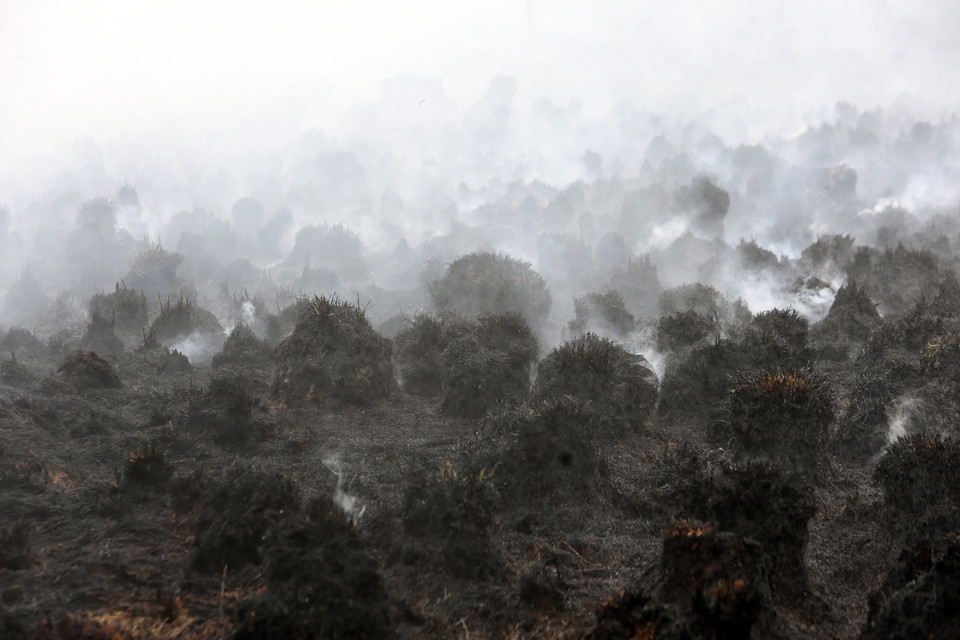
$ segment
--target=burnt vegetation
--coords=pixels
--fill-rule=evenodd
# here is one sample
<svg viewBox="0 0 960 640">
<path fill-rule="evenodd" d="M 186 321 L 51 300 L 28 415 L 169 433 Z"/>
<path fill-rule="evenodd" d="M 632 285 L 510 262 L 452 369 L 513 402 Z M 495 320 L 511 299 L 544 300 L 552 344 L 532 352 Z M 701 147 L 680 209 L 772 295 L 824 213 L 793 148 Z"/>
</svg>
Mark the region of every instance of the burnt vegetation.
<svg viewBox="0 0 960 640">
<path fill-rule="evenodd" d="M 0 344 L 0 636 L 15 638 L 785 638 L 956 638 L 960 521 L 960 230 L 954 207 L 904 211 L 883 190 L 927 183 L 885 161 L 878 175 L 843 165 L 884 144 L 922 159 L 916 138 L 959 139 L 931 124 L 882 144 L 869 126 L 878 114 L 862 114 L 855 125 L 826 126 L 786 142 L 782 156 L 759 145 L 732 149 L 696 128 L 648 140 L 647 159 L 630 165 L 591 149 L 579 157 L 586 178 L 562 187 L 512 177 L 539 170 L 535 161 L 479 187 L 473 177 L 422 200 L 405 188 L 374 194 L 391 159 L 331 149 L 332 140 L 308 136 L 297 143 L 296 171 L 221 211 L 187 209 L 140 236 L 127 229 L 146 212 L 164 210 L 153 192 L 126 183 L 111 196 L 84 197 L 74 189 L 35 206 L 63 226 L 32 241 L 0 206 L 0 249 L 19 258 L 5 265 Z M 828 225 L 851 229 L 854 219 L 864 236 L 812 234 Z M 706 173 L 690 149 L 707 151 L 722 174 Z M 23 241 L 50 260 L 20 261 Z M 210 202 L 240 183 L 223 175 Z M 486 155 L 510 146 L 490 132 Z M 818 158 L 816 167 L 794 166 L 794 158 Z M 420 239 L 409 223 L 427 215 Z M 857 153 L 836 153 L 854 139 Z"/>
</svg>

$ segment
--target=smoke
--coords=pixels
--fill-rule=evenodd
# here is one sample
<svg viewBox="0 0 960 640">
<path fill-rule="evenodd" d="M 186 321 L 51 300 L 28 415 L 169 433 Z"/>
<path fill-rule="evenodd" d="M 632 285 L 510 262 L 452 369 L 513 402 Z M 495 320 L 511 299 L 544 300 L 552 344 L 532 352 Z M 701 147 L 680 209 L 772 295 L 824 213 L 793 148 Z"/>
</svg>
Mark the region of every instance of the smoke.
<svg viewBox="0 0 960 640">
<path fill-rule="evenodd" d="M 908 434 L 909 428 L 913 423 L 918 413 L 920 402 L 917 398 L 905 397 L 898 400 L 891 412 L 889 420 L 887 440 L 889 444 L 893 444 L 897 439 Z"/>
<path fill-rule="evenodd" d="M 342 461 L 339 453 L 332 452 L 325 455 L 322 460 L 322 464 L 329 470 L 337 476 L 337 482 L 333 497 L 334 501 L 348 517 L 352 523 L 356 525 L 362 517 L 365 512 L 367 506 L 361 506 L 358 498 L 347 493 L 344 489 L 344 473 L 342 465 Z"/>
</svg>

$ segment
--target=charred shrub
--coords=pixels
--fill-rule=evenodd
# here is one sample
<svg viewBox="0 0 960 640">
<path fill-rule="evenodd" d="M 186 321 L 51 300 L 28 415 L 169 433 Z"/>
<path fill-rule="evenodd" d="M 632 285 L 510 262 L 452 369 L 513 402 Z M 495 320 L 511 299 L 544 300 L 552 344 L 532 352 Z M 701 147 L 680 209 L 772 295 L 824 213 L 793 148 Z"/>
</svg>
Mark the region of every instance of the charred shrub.
<svg viewBox="0 0 960 640">
<path fill-rule="evenodd" d="M 660 317 L 658 322 L 656 341 L 658 351 L 677 351 L 692 346 L 717 332 L 718 328 L 714 319 L 694 311 L 681 311 Z"/>
<path fill-rule="evenodd" d="M 888 381 L 882 378 L 868 378 L 859 381 L 850 398 L 850 403 L 839 417 L 837 428 L 831 444 L 832 451 L 847 460 L 865 462 L 870 460 L 882 452 L 887 443 L 888 421 L 888 408 L 893 401 L 894 390 Z"/>
<path fill-rule="evenodd" d="M 847 270 L 848 277 L 863 283 L 875 298 L 884 315 L 898 315 L 914 301 L 920 298 L 928 284 L 942 279 L 939 262 L 930 251 L 908 249 L 901 244 L 894 249 L 887 249 L 882 252 L 862 247 L 858 250 Z"/>
<path fill-rule="evenodd" d="M 475 324 L 451 341 L 443 353 L 444 373 L 444 395 L 440 409 L 451 415 L 472 418 L 480 418 L 500 404 L 522 402 L 529 392 L 532 368 L 539 353 L 539 341 L 524 317 L 515 312 L 482 315 Z"/>
<path fill-rule="evenodd" d="M 904 534 L 909 538 L 930 538 L 951 532 L 960 526 L 960 449 L 954 439 L 922 434 L 899 437 L 879 461 L 874 471 L 874 482 L 883 489 L 885 504 L 896 532 Z"/>
<path fill-rule="evenodd" d="M 213 356 L 212 367 L 217 368 L 227 366 L 264 368 L 269 361 L 269 350 L 265 343 L 258 338 L 249 328 L 241 324 L 237 324 L 228 336 L 220 353 Z"/>
<path fill-rule="evenodd" d="M 580 334 L 590 331 L 597 331 L 622 337 L 633 331 L 636 322 L 634 316 L 627 310 L 623 296 L 617 291 L 589 293 L 585 296 L 575 298 L 574 302 L 575 310 L 575 319 L 569 322 L 569 330 L 575 334 Z"/>
<path fill-rule="evenodd" d="M 142 291 L 128 288 L 121 281 L 115 285 L 115 291 L 109 294 L 100 293 L 93 296 L 88 304 L 88 311 L 91 318 L 97 315 L 109 320 L 112 324 L 114 330 L 125 339 L 129 339 L 139 337 L 142 331 L 149 323 L 149 309 L 146 297 Z"/>
<path fill-rule="evenodd" d="M 664 411 L 683 411 L 711 407 L 723 399 L 728 389 L 730 377 L 745 364 L 744 354 L 737 343 L 727 339 L 722 339 L 715 341 L 696 345 L 687 357 L 667 369 L 662 385 L 659 408 Z"/>
<path fill-rule="evenodd" d="M 658 383 L 656 377 L 643 356 L 631 353 L 618 344 L 590 332 L 568 341 L 557 347 L 539 364 L 536 384 L 532 394 L 536 401 L 554 401 L 570 396 L 584 403 L 588 403 L 593 416 L 593 422 L 615 432 L 622 432 L 624 426 L 634 429 L 641 428 L 652 413 L 656 404 Z"/>
<path fill-rule="evenodd" d="M 256 418 L 255 411 L 260 409 L 260 402 L 251 392 L 245 379 L 241 376 L 229 375 L 222 375 L 213 379 L 203 393 L 192 396 L 187 409 L 188 413 L 185 420 L 186 426 L 196 429 L 210 435 L 215 443 L 222 446 L 241 445 L 252 436 L 263 432 L 265 428 Z"/>
<path fill-rule="evenodd" d="M 244 469 L 234 469 L 205 495 L 196 526 L 196 550 L 193 562 L 194 569 L 204 572 L 219 572 L 225 564 L 237 568 L 262 562 L 261 547 L 265 536 L 272 526 L 296 513 L 300 508 L 300 494 L 293 482 L 281 475 Z"/>
<path fill-rule="evenodd" d="M 363 309 L 334 297 L 329 298 L 316 296 L 302 311 L 294 332 L 280 343 L 275 351 L 277 369 L 272 386 L 273 393 L 289 403 L 314 402 L 330 398 L 357 405 L 369 404 L 388 395 L 394 388 L 390 341 L 376 333 L 370 324 Z"/>
<path fill-rule="evenodd" d="M 31 527 L 28 522 L 17 520 L 9 525 L 0 529 L 0 570 L 22 570 L 27 568 L 34 562 L 34 556 L 31 549 Z"/>
<path fill-rule="evenodd" d="M 0 363 L 0 384 L 18 387 L 25 386 L 36 381 L 36 376 L 30 369 L 20 362 L 17 361 L 15 355 L 9 359 L 3 359 Z"/>
<path fill-rule="evenodd" d="M 758 561 L 762 556 L 758 543 L 731 532 L 715 530 L 714 526 L 683 522 L 670 527 L 664 538 L 661 559 L 661 568 L 663 583 L 661 598 L 674 604 L 691 637 L 749 637 L 751 629 L 759 614 L 767 577 Z"/>
<path fill-rule="evenodd" d="M 666 316 L 683 311 L 694 311 L 706 317 L 713 317 L 726 322 L 749 322 L 750 316 L 749 310 L 741 303 L 731 303 L 718 291 L 714 287 L 696 283 L 690 283 L 664 290 L 660 296 L 659 302 L 660 316 Z"/>
<path fill-rule="evenodd" d="M 268 587 L 265 592 L 240 604 L 238 608 L 238 621 L 233 637 L 237 640 L 263 640 L 278 638 L 390 638 L 390 601 L 377 569 L 377 561 L 347 518 L 328 496 L 320 496 L 307 505 L 303 513 L 276 523 L 265 540 L 263 550 Z"/>
<path fill-rule="evenodd" d="M 471 470 L 459 471 L 448 461 L 438 475 L 417 474 L 404 493 L 402 515 L 404 534 L 427 546 L 421 551 L 411 545 L 401 550 L 403 562 L 411 564 L 439 562 L 441 567 L 455 577 L 474 580 L 497 576 L 503 570 L 503 562 L 492 543 L 490 530 L 493 520 L 493 505 L 492 486 L 485 467 L 477 474 Z M 495 474 L 495 469 L 489 469 L 491 475 Z"/>
<path fill-rule="evenodd" d="M 484 313 L 495 314 L 509 312 L 520 313 L 533 326 L 540 326 L 548 316 L 552 300 L 546 281 L 536 272 L 530 268 L 530 264 L 502 254 L 479 252 L 462 256 L 449 265 L 444 275 L 430 283 L 428 287 L 434 305 L 437 309 L 455 311 L 469 317 L 476 317 Z"/>
<path fill-rule="evenodd" d="M 470 327 L 466 320 L 455 314 L 443 314 L 439 315 L 419 314 L 393 338 L 395 367 L 403 389 L 408 393 L 428 397 L 435 397 L 442 393 L 445 373 L 444 360 L 444 353 L 451 343 L 470 331 Z"/>
<path fill-rule="evenodd" d="M 809 325 L 807 318 L 794 309 L 774 309 L 758 313 L 752 320 L 752 326 L 760 332 L 777 336 L 784 340 L 791 349 L 801 352 L 807 348 L 807 341 Z"/>
<path fill-rule="evenodd" d="M 113 366 L 93 352 L 81 352 L 69 358 L 57 369 L 77 390 L 120 388 L 121 384 L 119 377 Z"/>
<path fill-rule="evenodd" d="M 767 576 L 773 593 L 788 596 L 801 594 L 807 586 L 804 559 L 808 534 L 808 522 L 816 511 L 813 492 L 799 480 L 763 463 L 749 463 L 735 466 L 727 466 L 718 472 L 692 479 L 687 486 L 679 488 L 676 497 L 682 512 L 702 521 L 715 523 L 717 529 L 734 533 L 746 540 L 754 540 L 761 546 L 754 555 L 757 565 L 757 575 Z"/>
<path fill-rule="evenodd" d="M 6 321 L 12 324 L 28 323 L 33 324 L 38 323 L 41 319 L 48 306 L 48 300 L 43 292 L 39 281 L 29 268 L 25 266 L 21 271 L 19 278 L 12 282 L 4 298 L 3 317 Z"/>
<path fill-rule="evenodd" d="M 201 507 L 204 496 L 210 488 L 210 479 L 200 471 L 195 471 L 186 476 L 174 476 L 169 485 L 169 492 L 171 508 L 175 515 L 180 516 L 197 515 Z"/>
<path fill-rule="evenodd" d="M 777 371 L 741 372 L 735 377 L 723 406 L 723 421 L 718 425 L 721 432 L 728 431 L 746 455 L 772 460 L 787 466 L 796 466 L 797 470 L 815 468 L 824 451 L 835 410 L 835 403 L 832 393 L 824 380 L 809 370 Z"/>
<path fill-rule="evenodd" d="M 960 618 L 955 614 L 960 608 L 960 543 L 955 540 L 948 546 L 942 558 L 934 563 L 929 548 L 923 545 L 905 550 L 889 573 L 881 589 L 870 595 L 867 621 L 860 636 L 865 640 L 891 640 L 899 638 L 929 638 L 933 640 L 944 640 L 960 637 Z"/>
<path fill-rule="evenodd" d="M 43 356 L 46 352 L 46 348 L 43 342 L 28 330 L 21 327 L 11 327 L 0 336 L 0 352 L 17 356 L 23 356 L 35 358 Z"/>
<path fill-rule="evenodd" d="M 816 327 L 815 335 L 821 342 L 836 341 L 851 341 L 860 343 L 866 340 L 874 329 L 880 324 L 881 320 L 875 304 L 870 297 L 866 289 L 851 279 L 838 290 L 827 316 Z"/>
<path fill-rule="evenodd" d="M 184 283 L 177 277 L 177 271 L 184 258 L 178 253 L 168 252 L 158 245 L 148 247 L 140 250 L 131 263 L 128 271 L 122 280 L 134 291 L 146 292 L 149 297 L 169 295 L 183 288 Z"/>
<path fill-rule="evenodd" d="M 595 496 L 607 474 L 606 462 L 591 436 L 596 430 L 591 424 L 594 415 L 586 405 L 569 396 L 537 406 L 535 409 L 519 408 L 490 418 L 490 430 L 499 435 L 494 447 L 477 457 L 489 474 L 501 497 L 512 503 L 532 503 L 544 500 L 562 501 L 569 498 L 581 498 Z"/>
<path fill-rule="evenodd" d="M 96 312 L 91 315 L 89 322 L 81 339 L 81 345 L 83 349 L 102 353 L 109 356 L 113 356 L 122 352 L 124 348 L 123 344 L 117 336 L 112 323 L 105 317 Z"/>
<path fill-rule="evenodd" d="M 187 356 L 175 349 L 170 349 L 160 346 L 156 365 L 158 373 L 162 375 L 167 374 L 177 374 L 191 371 L 193 368 Z"/>
<path fill-rule="evenodd" d="M 176 303 L 167 302 L 161 305 L 160 313 L 154 320 L 150 327 L 150 331 L 160 343 L 168 343 L 187 336 L 195 332 L 222 335 L 222 328 L 214 315 L 210 312 L 196 305 L 189 299 L 181 297 Z"/>
<path fill-rule="evenodd" d="M 124 470 L 124 480 L 129 485 L 145 487 L 156 486 L 166 486 L 173 474 L 173 469 L 165 458 L 163 447 L 157 444 L 140 447 L 129 456 L 127 465 Z"/>
<path fill-rule="evenodd" d="M 658 305 L 658 299 L 663 290 L 658 276 L 656 267 L 647 253 L 635 259 L 629 258 L 626 268 L 614 270 L 607 286 L 621 293 L 626 309 L 635 316 L 656 316 Z"/>
</svg>

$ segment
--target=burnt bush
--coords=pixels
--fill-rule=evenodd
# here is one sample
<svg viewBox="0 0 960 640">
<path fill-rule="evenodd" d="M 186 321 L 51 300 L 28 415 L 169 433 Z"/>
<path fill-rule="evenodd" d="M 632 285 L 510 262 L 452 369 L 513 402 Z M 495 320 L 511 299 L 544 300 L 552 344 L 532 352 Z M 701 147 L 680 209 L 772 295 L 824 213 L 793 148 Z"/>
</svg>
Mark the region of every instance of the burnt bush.
<svg viewBox="0 0 960 640">
<path fill-rule="evenodd" d="M 661 387 L 659 409 L 665 411 L 688 411 L 692 409 L 701 409 L 714 406 L 724 398 L 728 389 L 730 377 L 746 365 L 744 354 L 739 345 L 733 341 L 722 339 L 696 345 L 687 356 L 666 369 Z"/>
<path fill-rule="evenodd" d="M 483 315 L 465 331 L 452 340 L 443 353 L 444 373 L 444 394 L 441 404 L 441 410 L 451 415 L 470 418 L 480 418 L 500 404 L 516 404 L 525 400 L 529 392 L 532 368 L 539 353 L 539 341 L 524 317 L 516 312 Z"/>
<path fill-rule="evenodd" d="M 166 344 L 188 336 L 194 333 L 214 334 L 222 337 L 223 330 L 219 322 L 212 313 L 198 306 L 188 298 L 180 297 L 176 303 L 172 303 L 168 300 L 161 305 L 160 313 L 153 321 L 150 327 L 150 331 L 159 342 Z"/>
<path fill-rule="evenodd" d="M 279 638 L 391 638 L 391 602 L 378 571 L 378 562 L 341 510 L 329 497 L 324 495 L 312 500 L 301 513 L 277 522 L 270 528 L 262 547 L 268 587 L 266 591 L 241 603 L 237 610 L 238 621 L 233 634 L 234 640 L 263 640 Z"/>
<path fill-rule="evenodd" d="M 113 324 L 109 319 L 98 312 L 94 312 L 91 316 L 88 324 L 81 339 L 81 349 L 98 352 L 108 356 L 114 356 L 124 351 L 124 345 L 115 333 Z"/>
<path fill-rule="evenodd" d="M 525 262 L 503 254 L 479 252 L 462 256 L 449 265 L 444 275 L 428 284 L 428 289 L 434 305 L 439 310 L 455 311 L 468 317 L 509 312 L 519 313 L 534 327 L 542 326 L 548 316 L 552 302 L 552 298 L 545 280 Z"/>
<path fill-rule="evenodd" d="M 593 292 L 581 297 L 576 297 L 574 301 L 575 311 L 575 319 L 568 323 L 568 327 L 573 334 L 580 334 L 591 331 L 623 337 L 634 330 L 636 322 L 634 316 L 627 310 L 623 296 L 617 291 Z"/>
<path fill-rule="evenodd" d="M 79 390 L 96 389 L 121 388 L 121 384 L 118 374 L 111 364 L 94 353 L 89 351 L 79 353 L 67 359 L 58 369 L 74 388 Z"/>
<path fill-rule="evenodd" d="M 212 380 L 202 394 L 192 394 L 188 403 L 186 416 L 181 419 L 186 427 L 208 434 L 215 443 L 222 446 L 241 445 L 254 436 L 262 434 L 266 430 L 266 426 L 258 420 L 255 412 L 261 410 L 260 401 L 251 392 L 248 381 L 243 377 L 235 375 L 220 375 Z"/>
<path fill-rule="evenodd" d="M 837 292 L 827 316 L 814 327 L 813 336 L 819 343 L 853 342 L 861 343 L 867 339 L 872 331 L 882 322 L 875 304 L 864 287 L 852 280 L 841 286 Z"/>
<path fill-rule="evenodd" d="M 837 427 L 831 442 L 832 451 L 843 458 L 852 461 L 867 462 L 881 453 L 888 442 L 887 437 L 889 421 L 888 416 L 888 408 L 893 403 L 895 390 L 886 378 L 865 378 L 858 381 L 850 397 L 850 403 L 839 416 Z"/>
<path fill-rule="evenodd" d="M 535 401 L 554 401 L 570 396 L 590 406 L 594 424 L 616 433 L 622 432 L 624 428 L 639 429 L 644 425 L 656 406 L 658 383 L 656 375 L 642 355 L 631 353 L 611 340 L 588 333 L 557 346 L 539 365 L 536 382 L 532 394 Z"/>
<path fill-rule="evenodd" d="M 691 478 L 686 485 L 678 488 L 675 497 L 681 514 L 714 524 L 718 530 L 732 532 L 746 540 L 756 541 L 761 547 L 753 554 L 757 567 L 756 575 L 768 577 L 770 593 L 776 596 L 795 597 L 805 592 L 807 585 L 804 558 L 808 536 L 808 524 L 816 509 L 813 491 L 797 478 L 768 465 L 756 462 L 722 467 L 720 471 Z"/>
<path fill-rule="evenodd" d="M 637 258 L 629 258 L 626 268 L 614 269 L 607 286 L 621 293 L 626 309 L 635 316 L 653 316 L 657 313 L 659 297 L 663 291 L 655 265 L 647 253 Z"/>
<path fill-rule="evenodd" d="M 26 569 L 34 563 L 34 556 L 30 542 L 32 527 L 28 522 L 18 519 L 8 518 L 8 525 L 0 529 L 0 570 L 9 570 L 16 571 Z"/>
<path fill-rule="evenodd" d="M 744 304 L 739 301 L 732 303 L 713 287 L 697 283 L 690 283 L 664 290 L 661 294 L 659 300 L 659 309 L 661 317 L 684 311 L 694 311 L 706 317 L 713 317 L 727 323 L 743 323 L 750 320 L 751 314 Z"/>
<path fill-rule="evenodd" d="M 397 377 L 405 392 L 426 397 L 438 396 L 442 393 L 445 374 L 444 353 L 451 343 L 470 331 L 470 325 L 466 320 L 455 314 L 445 314 L 433 315 L 421 313 L 415 316 L 393 339 L 394 348 L 393 353 Z"/>
<path fill-rule="evenodd" d="M 800 352 L 804 351 L 807 347 L 809 323 L 808 319 L 793 308 L 783 309 L 775 308 L 770 310 L 761 312 L 755 315 L 751 323 L 753 328 L 762 333 L 774 335 L 782 339 L 790 348 Z"/>
<path fill-rule="evenodd" d="M 205 493 L 196 526 L 195 544 L 196 548 L 192 566 L 199 571 L 217 573 L 226 565 L 234 569 L 261 562 L 263 540 L 271 527 L 297 513 L 300 508 L 300 494 L 294 483 L 284 476 L 246 469 L 233 469 L 215 486 Z"/>
<path fill-rule="evenodd" d="M 46 354 L 47 349 L 43 342 L 30 331 L 21 327 L 11 327 L 0 335 L 0 352 L 13 355 L 14 357 L 23 356 L 34 358 L 39 358 Z"/>
<path fill-rule="evenodd" d="M 262 341 L 246 326 L 238 323 L 231 332 L 225 341 L 222 350 L 213 356 L 212 363 L 213 368 L 219 368 L 229 366 L 245 368 L 245 367 L 261 369 L 266 367 L 270 360 L 269 349 L 266 344 Z"/>
<path fill-rule="evenodd" d="M 476 474 L 472 468 L 459 470 L 448 461 L 438 474 L 415 473 L 404 493 L 402 507 L 403 531 L 409 539 L 422 544 L 422 549 L 404 539 L 392 555 L 407 564 L 433 564 L 459 578 L 473 580 L 487 579 L 500 575 L 504 568 L 502 559 L 493 544 L 491 536 L 494 502 L 493 489 L 485 467 Z M 495 475 L 495 469 L 490 468 L 490 475 Z"/>
<path fill-rule="evenodd" d="M 960 637 L 960 618 L 956 615 L 960 607 L 960 542 L 954 540 L 948 546 L 941 559 L 934 563 L 929 546 L 922 545 L 904 550 L 897 562 L 890 570 L 881 589 L 870 595 L 868 616 L 861 635 L 862 640 L 890 640 L 902 638 L 928 638 L 932 640 L 945 640 Z"/>
<path fill-rule="evenodd" d="M 390 341 L 375 332 L 362 308 L 339 299 L 314 296 L 312 301 L 303 306 L 294 332 L 280 343 L 275 350 L 276 371 L 272 386 L 273 394 L 289 403 L 316 402 L 329 398 L 357 405 L 369 404 L 390 394 L 394 388 Z"/>
<path fill-rule="evenodd" d="M 793 371 L 771 371 L 739 372 L 734 379 L 722 409 L 722 419 L 718 424 L 718 435 L 730 435 L 746 456 L 766 459 L 799 470 L 815 471 L 822 459 L 835 413 L 835 403 L 833 394 L 824 380 L 811 371 L 802 369 Z"/>
<path fill-rule="evenodd" d="M 874 482 L 883 489 L 884 501 L 894 532 L 910 538 L 930 539 L 960 529 L 960 448 L 954 439 L 924 434 L 915 434 L 898 438 L 879 461 L 873 473 Z"/>
<path fill-rule="evenodd" d="M 607 475 L 606 461 L 592 436 L 597 430 L 590 424 L 594 416 L 587 406 L 570 396 L 542 404 L 532 409 L 523 407 L 504 412 L 491 418 L 487 426 L 491 432 L 497 434 L 492 446 L 478 454 L 477 463 L 489 472 L 488 476 L 501 497 L 509 503 L 530 504 L 543 500 L 558 501 L 574 498 L 595 497 Z"/>
<path fill-rule="evenodd" d="M 661 351 L 677 351 L 690 347 L 704 339 L 714 336 L 719 330 L 715 319 L 694 311 L 679 311 L 661 317 L 658 322 L 656 340 L 657 349 Z"/>
<path fill-rule="evenodd" d="M 25 323 L 34 324 L 39 322 L 47 309 L 49 301 L 43 292 L 39 281 L 26 265 L 21 271 L 19 277 L 11 283 L 4 299 L 3 312 L 3 319 L 12 324 L 18 324 Z"/>
<path fill-rule="evenodd" d="M 132 486 L 149 487 L 164 487 L 169 481 L 173 474 L 173 470 L 171 466 L 166 460 L 163 448 L 158 443 L 140 447 L 128 457 L 128 461 L 123 473 L 125 483 Z"/>
<path fill-rule="evenodd" d="M 900 244 L 895 248 L 879 251 L 865 247 L 859 247 L 847 269 L 848 278 L 862 283 L 876 300 L 881 311 L 885 315 L 897 316 L 922 296 L 929 283 L 941 280 L 943 276 L 936 256 L 928 250 L 912 250 Z"/>
<path fill-rule="evenodd" d="M 144 292 L 144 298 L 152 299 L 156 296 L 162 298 L 180 291 L 192 294 L 192 287 L 178 277 L 177 270 L 183 262 L 183 256 L 177 253 L 167 251 L 158 245 L 152 245 L 138 251 L 131 263 L 123 281 L 130 290 Z M 124 294 L 125 298 L 131 294 Z M 134 300 L 127 300 L 128 304 Z"/>
<path fill-rule="evenodd" d="M 30 384 L 36 381 L 37 377 L 31 370 L 22 363 L 18 361 L 14 356 L 9 359 L 0 360 L 0 384 L 18 387 L 22 387 Z"/>
<path fill-rule="evenodd" d="M 91 318 L 97 315 L 109 320 L 112 324 L 114 330 L 124 339 L 130 339 L 139 337 L 141 333 L 149 324 L 149 308 L 147 299 L 143 291 L 128 288 L 123 282 L 117 282 L 114 292 L 108 294 L 100 293 L 93 296 L 88 303 L 88 312 Z"/>
</svg>

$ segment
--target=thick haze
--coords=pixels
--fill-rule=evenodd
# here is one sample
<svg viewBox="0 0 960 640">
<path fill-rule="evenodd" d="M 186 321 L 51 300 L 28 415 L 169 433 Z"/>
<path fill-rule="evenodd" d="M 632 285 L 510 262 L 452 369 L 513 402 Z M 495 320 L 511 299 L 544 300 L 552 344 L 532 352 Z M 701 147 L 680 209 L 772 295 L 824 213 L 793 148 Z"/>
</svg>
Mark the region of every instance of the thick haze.
<svg viewBox="0 0 960 640">
<path fill-rule="evenodd" d="M 151 303 L 186 290 L 229 327 L 241 317 L 232 295 L 242 290 L 279 304 L 280 293 L 337 293 L 377 300 L 376 320 L 429 307 L 428 284 L 459 256 L 476 251 L 501 251 L 532 264 L 554 292 L 548 339 L 558 339 L 574 311 L 574 299 L 594 290 L 633 290 L 632 314 L 654 316 L 658 289 L 700 280 L 755 310 L 792 305 L 818 320 L 847 276 L 835 266 L 803 263 L 800 252 L 823 234 L 853 234 L 859 243 L 884 248 L 953 234 L 960 193 L 960 3 L 948 0 L 917 2 L 848 1 L 612 2 L 326 2 L 230 3 L 0 0 L 0 296 L 0 324 L 42 328 L 65 318 L 83 322 L 89 296 L 142 274 L 134 261 L 159 246 L 184 258 L 178 272 L 149 296 Z M 31 292 L 37 309 L 21 313 L 19 291 Z M 819 288 L 811 292 L 797 286 L 813 275 Z"/>
<path fill-rule="evenodd" d="M 113 137 L 165 139 L 173 123 L 192 133 L 212 126 L 228 136 L 243 131 L 293 131 L 314 125 L 335 136 L 342 131 L 344 114 L 357 105 L 379 99 L 383 81 L 401 74 L 440 79 L 446 96 L 462 109 L 478 101 L 493 76 L 515 77 L 522 106 L 542 97 L 561 104 L 579 99 L 588 113 L 603 113 L 620 99 L 686 117 L 736 98 L 750 111 L 753 136 L 772 126 L 796 128 L 817 109 L 844 99 L 864 109 L 903 101 L 932 117 L 960 103 L 960 38 L 960 4 L 950 0 L 888 2 L 879 0 L 823 1 L 621 2 L 521 1 L 516 0 L 376 2 L 336 0 L 324 2 L 247 2 L 4 0 L 0 3 L 0 143 L 5 171 L 36 151 L 81 136 L 104 142 Z"/>
</svg>

